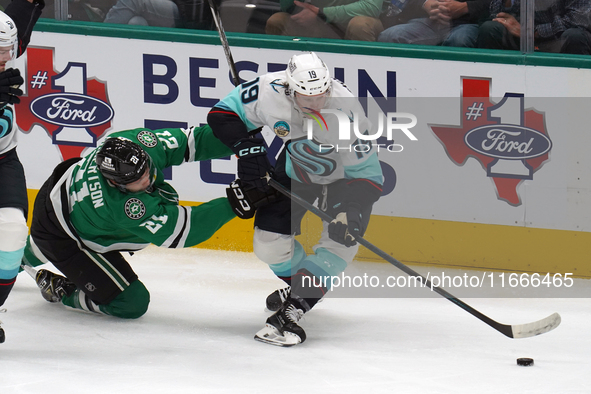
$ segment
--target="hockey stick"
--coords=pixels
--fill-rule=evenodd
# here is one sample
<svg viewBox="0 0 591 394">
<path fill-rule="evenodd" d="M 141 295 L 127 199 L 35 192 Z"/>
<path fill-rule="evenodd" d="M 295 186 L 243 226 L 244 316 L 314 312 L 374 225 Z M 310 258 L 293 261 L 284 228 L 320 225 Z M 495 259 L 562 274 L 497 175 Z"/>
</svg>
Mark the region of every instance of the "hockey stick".
<svg viewBox="0 0 591 394">
<path fill-rule="evenodd" d="M 23 261 L 21 264 L 21 269 L 22 267 L 24 271 L 36 281 L 36 277 L 38 272 L 38 270 L 31 265 L 26 261 Z"/>
<path fill-rule="evenodd" d="M 512 325 L 502 324 L 490 318 L 454 296 L 445 290 L 439 287 L 433 286 L 429 280 L 383 251 L 372 244 L 360 236 L 355 236 L 355 240 L 368 249 L 388 262 L 409 275 L 418 278 L 424 286 L 429 288 L 490 326 L 510 338 L 526 338 L 542 334 L 550 331 L 556 328 L 561 322 L 561 318 L 559 314 L 555 313 L 541 320 L 524 324 Z M 268 184 L 275 189 L 293 201 L 297 203 L 326 222 L 330 223 L 333 219 L 326 213 L 301 198 L 269 176 L 267 176 Z"/>
<path fill-rule="evenodd" d="M 560 324 L 561 320 L 559 313 L 555 313 L 545 318 L 535 322 L 518 325 L 508 325 L 499 323 L 480 312 L 451 294 L 442 288 L 433 286 L 429 280 L 392 257 L 358 235 L 355 240 L 374 253 L 387 261 L 409 275 L 418 278 L 424 286 L 428 287 L 498 331 L 510 338 L 524 338 L 539 335 L 552 330 Z M 275 189 L 319 217 L 323 220 L 329 223 L 333 220 L 329 215 L 315 207 L 292 192 L 267 175 L 268 184 Z M 240 83 L 229 45 L 218 14 L 212 0 L 208 0 L 224 50 L 233 78 L 235 87 Z"/>
<path fill-rule="evenodd" d="M 220 39 L 230 71 L 232 77 L 232 81 L 235 87 L 241 83 L 229 45 L 217 8 L 212 0 L 208 0 L 208 1 Z M 253 136 L 261 131 L 263 127 L 262 126 L 248 132 L 251 139 Z"/>
<path fill-rule="evenodd" d="M 237 72 L 230 49 L 225 32 L 223 28 L 220 16 L 216 6 L 212 0 L 208 0 L 209 6 L 211 10 L 216 28 L 218 32 L 230 70 L 231 76 L 232 76 L 233 84 L 236 86 L 240 84 L 240 79 Z"/>
</svg>

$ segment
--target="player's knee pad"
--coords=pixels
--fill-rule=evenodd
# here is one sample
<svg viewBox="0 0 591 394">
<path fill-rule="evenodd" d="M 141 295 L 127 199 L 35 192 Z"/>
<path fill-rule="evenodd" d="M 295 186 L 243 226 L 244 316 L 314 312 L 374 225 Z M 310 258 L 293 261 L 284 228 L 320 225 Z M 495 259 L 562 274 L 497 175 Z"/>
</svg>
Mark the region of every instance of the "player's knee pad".
<svg viewBox="0 0 591 394">
<path fill-rule="evenodd" d="M 28 227 L 22 210 L 17 208 L 0 208 L 0 250 L 5 251 L 12 251 L 19 250 L 25 247 L 27 235 L 28 235 Z"/>
<path fill-rule="evenodd" d="M 255 231 L 253 239 L 253 249 L 256 256 L 261 260 L 267 264 L 272 265 L 281 263 L 291 259 L 292 248 L 294 240 L 294 236 L 281 234 L 259 229 L 258 227 L 255 227 Z"/>
<path fill-rule="evenodd" d="M 101 311 L 107 314 L 117 317 L 131 319 L 139 318 L 146 313 L 150 300 L 150 295 L 148 290 L 140 280 L 135 280 L 109 304 L 100 306 Z"/>
<path fill-rule="evenodd" d="M 315 252 L 318 248 L 322 248 L 331 253 L 339 257 L 344 260 L 347 264 L 352 262 L 359 249 L 359 245 L 357 242 L 355 245 L 348 247 L 342 244 L 336 242 L 329 237 L 328 232 L 328 226 L 325 222 L 321 237 L 318 243 L 314 247 Z"/>
<path fill-rule="evenodd" d="M 0 279 L 6 279 L 13 278 L 18 272 L 22 258 L 28 232 L 28 228 L 22 210 L 15 208 L 0 208 Z"/>
</svg>

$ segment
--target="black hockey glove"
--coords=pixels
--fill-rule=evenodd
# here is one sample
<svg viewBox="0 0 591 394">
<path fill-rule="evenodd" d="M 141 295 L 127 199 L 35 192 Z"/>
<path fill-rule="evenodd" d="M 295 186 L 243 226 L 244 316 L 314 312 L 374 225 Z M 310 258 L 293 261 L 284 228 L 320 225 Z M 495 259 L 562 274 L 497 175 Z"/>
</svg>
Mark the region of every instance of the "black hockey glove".
<svg viewBox="0 0 591 394">
<path fill-rule="evenodd" d="M 269 188 L 265 176 L 272 171 L 272 167 L 267 156 L 267 151 L 262 138 L 246 138 L 238 141 L 232 148 L 238 158 L 238 177 L 245 183 L 253 185 L 262 191 L 267 191 Z"/>
<path fill-rule="evenodd" d="M 353 246 L 357 243 L 353 236 L 363 235 L 365 231 L 365 222 L 362 218 L 362 214 L 360 204 L 352 202 L 348 204 L 347 211 L 338 213 L 335 219 L 328 225 L 329 238 L 348 247 Z"/>
<path fill-rule="evenodd" d="M 24 81 L 18 69 L 10 68 L 0 73 L 0 106 L 4 106 L 7 104 L 15 104 L 20 103 L 20 98 L 17 96 L 21 96 L 24 92 L 19 88 L 24 82 Z"/>
<path fill-rule="evenodd" d="M 252 218 L 259 207 L 269 204 L 277 200 L 278 192 L 273 189 L 269 189 L 267 192 L 263 192 L 253 186 L 244 183 L 239 179 L 234 180 L 226 190 L 227 197 L 232 208 L 237 216 L 242 219 L 248 219 Z"/>
</svg>

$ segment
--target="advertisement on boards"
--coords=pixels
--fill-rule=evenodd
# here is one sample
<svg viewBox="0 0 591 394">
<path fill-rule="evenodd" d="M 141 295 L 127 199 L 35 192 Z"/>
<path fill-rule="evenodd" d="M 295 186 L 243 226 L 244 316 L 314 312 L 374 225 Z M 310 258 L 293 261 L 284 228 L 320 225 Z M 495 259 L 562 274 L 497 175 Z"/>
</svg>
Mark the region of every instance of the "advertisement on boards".
<svg viewBox="0 0 591 394">
<path fill-rule="evenodd" d="M 383 133 L 372 141 L 379 157 L 384 175 L 384 193 L 372 212 L 377 216 L 591 233 L 591 180 L 587 175 L 590 162 L 582 147 L 591 145 L 591 138 L 585 130 L 587 109 L 591 103 L 585 96 L 591 88 L 589 70 L 385 57 L 331 53 L 319 53 L 335 78 L 341 80 L 362 101 L 374 128 L 383 127 Z M 21 131 L 19 153 L 25 166 L 29 188 L 38 189 L 57 163 L 68 158 L 82 155 L 99 144 L 110 132 L 141 127 L 156 129 L 204 124 L 209 110 L 234 88 L 222 46 L 35 32 L 26 54 L 16 62 L 27 77 L 21 104 L 16 106 L 17 122 Z M 226 186 L 235 178 L 236 158 L 227 158 L 176 167 L 165 175 L 185 201 L 201 202 L 224 195 Z M 241 79 L 247 81 L 263 73 L 283 70 L 294 52 L 285 50 L 236 47 L 231 50 Z M 262 132 L 271 155 L 278 155 L 282 143 L 275 131 L 265 128 Z"/>
</svg>

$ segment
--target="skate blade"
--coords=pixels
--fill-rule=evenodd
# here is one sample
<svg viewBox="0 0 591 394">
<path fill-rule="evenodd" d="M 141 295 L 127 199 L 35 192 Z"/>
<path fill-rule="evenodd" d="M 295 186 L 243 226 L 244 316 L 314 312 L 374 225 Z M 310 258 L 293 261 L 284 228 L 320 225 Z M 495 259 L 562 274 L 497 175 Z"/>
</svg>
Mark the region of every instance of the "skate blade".
<svg viewBox="0 0 591 394">
<path fill-rule="evenodd" d="M 255 334 L 254 339 L 261 342 L 266 343 L 277 346 L 288 347 L 296 345 L 302 342 L 298 335 L 286 331 L 286 335 L 282 335 L 275 327 L 267 323 L 264 328 L 260 330 Z"/>
</svg>

